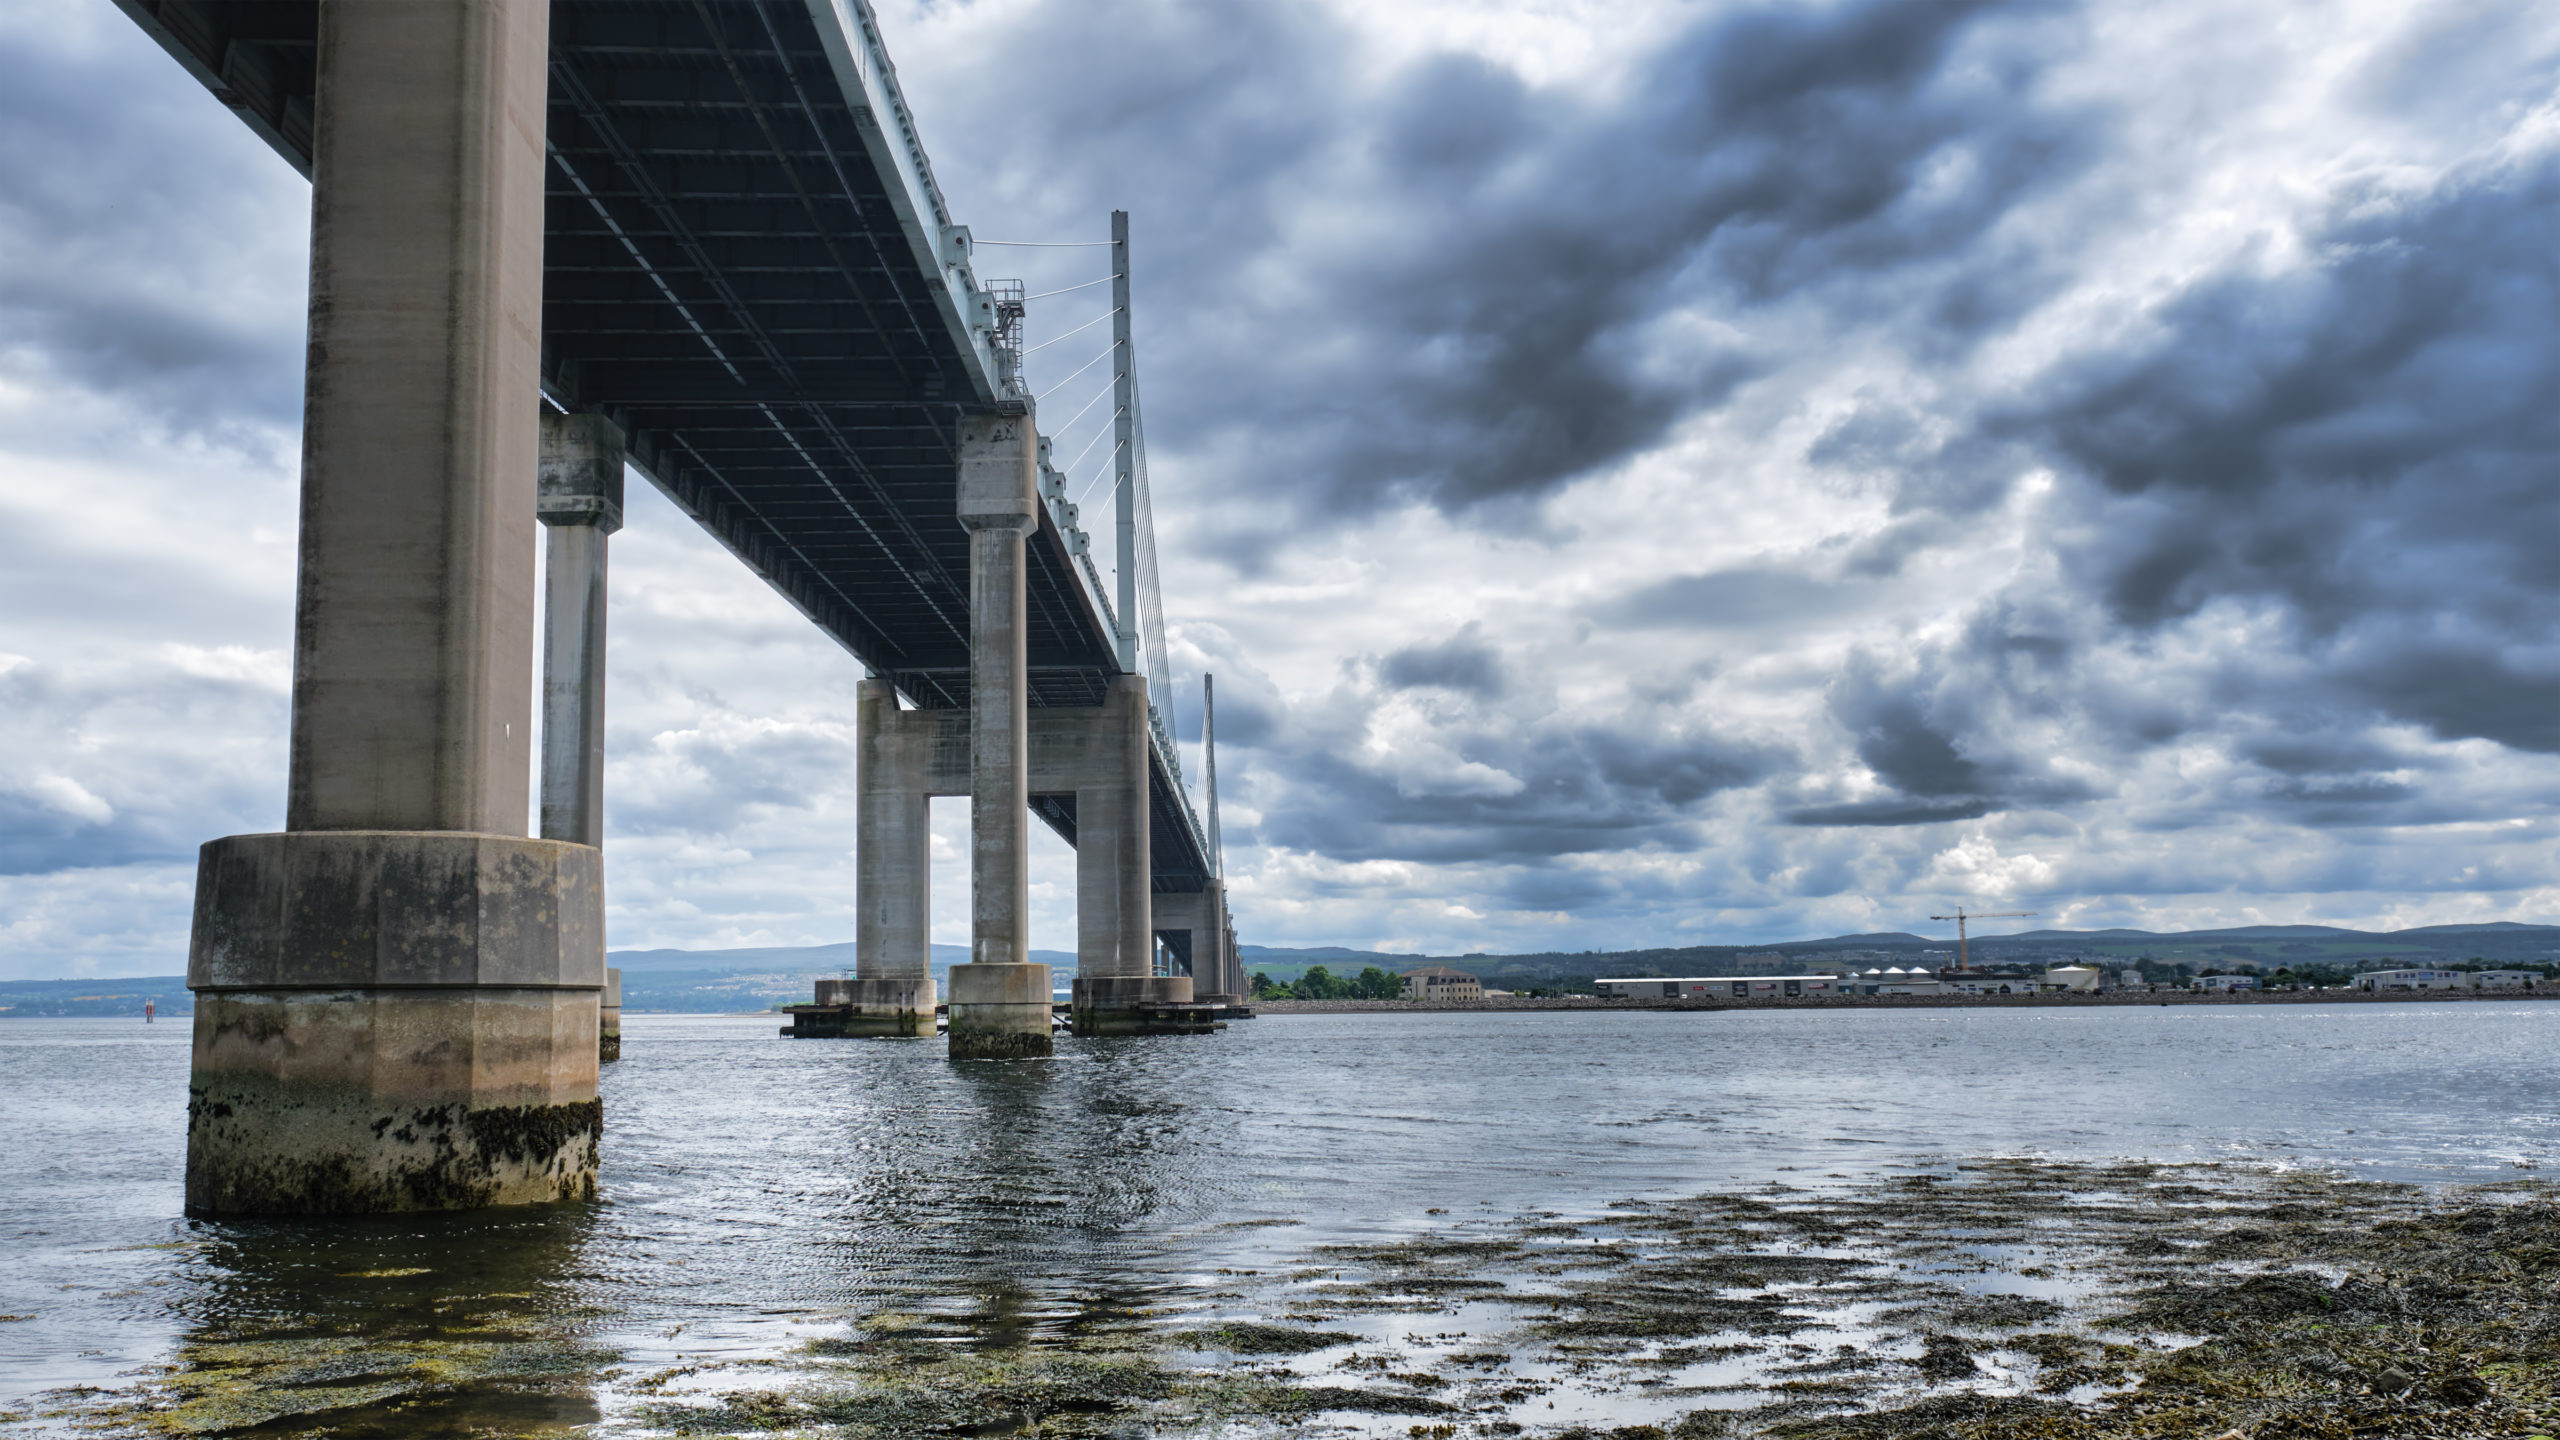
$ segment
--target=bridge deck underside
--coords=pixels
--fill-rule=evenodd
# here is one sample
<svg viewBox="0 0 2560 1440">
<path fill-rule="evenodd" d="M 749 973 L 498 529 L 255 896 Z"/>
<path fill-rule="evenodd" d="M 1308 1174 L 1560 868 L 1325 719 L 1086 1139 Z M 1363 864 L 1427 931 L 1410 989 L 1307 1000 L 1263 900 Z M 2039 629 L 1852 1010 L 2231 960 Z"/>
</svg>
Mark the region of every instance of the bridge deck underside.
<svg viewBox="0 0 2560 1440">
<path fill-rule="evenodd" d="M 968 538 L 954 517 L 954 423 L 961 406 L 979 404 L 970 356 L 952 331 L 803 3 L 557 3 L 554 10 L 544 330 L 547 374 L 564 404 L 616 415 L 652 477 L 830 633 L 922 707 L 967 705 Z M 1117 659 L 1053 532 L 1033 542 L 1028 583 L 1033 704 L 1097 704 Z"/>
<path fill-rule="evenodd" d="M 913 226 L 939 241 L 936 217 L 909 220 L 863 133 L 877 118 L 855 112 L 804 0 L 553 0 L 543 333 L 545 386 L 563 407 L 612 415 L 630 437 L 633 460 L 672 498 L 811 619 L 921 708 L 968 704 L 968 537 L 954 516 L 956 417 L 986 402 L 974 357 L 939 301 Z M 118 0 L 249 124 L 308 174 L 318 11 L 314 0 Z M 1118 664 L 1108 626 L 1078 578 L 1064 539 L 1046 515 L 1027 548 L 1031 704 L 1098 705 Z M 1197 890 L 1207 874 L 1195 829 L 1159 755 L 1153 804 L 1157 889 Z M 1071 838 L 1072 813 L 1045 816 Z"/>
</svg>

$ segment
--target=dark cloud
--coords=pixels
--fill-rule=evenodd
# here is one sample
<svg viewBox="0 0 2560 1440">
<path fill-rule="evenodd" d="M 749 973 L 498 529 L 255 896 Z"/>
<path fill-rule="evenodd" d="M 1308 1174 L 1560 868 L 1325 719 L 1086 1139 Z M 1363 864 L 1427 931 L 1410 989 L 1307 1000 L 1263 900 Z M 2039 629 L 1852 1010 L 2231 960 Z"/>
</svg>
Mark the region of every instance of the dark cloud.
<svg viewBox="0 0 2560 1440">
<path fill-rule="evenodd" d="M 1993 812 L 1996 807 L 1989 799 L 1970 798 L 1928 803 L 1897 798 L 1799 807 L 1784 812 L 1787 823 L 1803 826 L 1907 826 L 1977 819 Z"/>
<path fill-rule="evenodd" d="M 2434 645 L 2420 643 L 2348 665 L 2342 678 L 2376 708 L 2395 717 L 2416 721 L 2446 739 L 2485 738 L 2514 749 L 2544 753 L 2560 752 L 2560 667 L 2544 656 L 2539 664 L 2458 644 Z"/>
<path fill-rule="evenodd" d="M 1500 652 L 1484 638 L 1480 625 L 1472 623 L 1445 642 L 1404 647 L 1384 657 L 1379 666 L 1381 679 L 1389 686 L 1400 689 L 1434 687 L 1490 698 L 1499 696 L 1507 686 Z"/>
<path fill-rule="evenodd" d="M 2510 588 L 2548 596 L 2560 578 L 2560 353 L 2550 320 L 2560 313 L 2560 259 L 2548 242 L 2560 222 L 2560 164 L 2545 158 L 2447 181 L 2427 193 L 2356 195 L 2307 240 L 2309 262 L 2267 273 L 2255 256 L 2198 284 L 2159 314 L 2159 338 L 2130 351 L 2094 351 L 2058 368 L 2035 394 L 1989 423 L 2101 488 L 2082 502 L 2112 523 L 2074 558 L 2092 567 L 2111 613 L 2125 625 L 2156 629 L 2230 596 L 2281 600 L 2316 638 L 2374 612 L 2468 610 Z"/>
<path fill-rule="evenodd" d="M 1722 628 L 1762 632 L 1825 624 L 1873 604 L 1870 587 L 1845 586 L 1788 570 L 1749 568 L 1674 577 L 1645 585 L 1594 608 L 1595 617 L 1609 624 L 1638 627 Z"/>
<path fill-rule="evenodd" d="M 2065 648 L 2050 637 L 2021 633 L 1996 623 L 1977 623 L 1959 641 L 1920 650 L 1900 669 L 1866 653 L 1854 657 L 1832 686 L 1830 716 L 1849 737 L 1858 761 L 1887 794 L 1847 800 L 1810 800 L 1785 809 L 1788 823 L 1807 826 L 1902 826 L 1966 820 L 2021 807 L 2065 805 L 2095 798 L 2098 792 L 2083 778 L 2056 767 L 2053 754 L 2038 754 L 2026 732 L 2038 706 L 2034 691 L 2052 688 L 2051 664 Z M 2019 663 L 2043 680 L 2020 685 Z"/>
<path fill-rule="evenodd" d="M 1043 78 L 1008 72 L 1000 130 L 962 124 L 961 207 L 1044 205 L 1062 193 L 1125 195 L 1136 214 L 1139 336 L 1158 451 L 1250 453 L 1270 497 L 1328 525 L 1380 505 L 1420 498 L 1456 512 L 1537 495 L 1636 453 L 1787 357 L 1772 341 L 1677 324 L 1678 316 L 1801 302 L 1826 288 L 1852 287 L 1883 309 L 1929 306 L 1933 325 L 1982 333 L 1999 308 L 1907 285 L 1915 268 L 1983 263 L 2012 312 L 2042 287 L 2026 261 L 1965 254 L 2009 212 L 2085 164 L 2087 117 L 2046 108 L 2030 92 L 2045 52 L 2075 42 L 2051 28 L 2047 6 L 1930 0 L 1731 10 L 1674 35 L 1605 98 L 1538 89 L 1473 56 L 1435 54 L 1374 84 L 1344 58 L 1351 41 L 1312 7 L 1124 3 L 1038 11 L 1020 38 L 1055 60 Z M 1097 111 L 1076 56 L 1106 46 L 1122 99 Z M 1291 205 L 1310 190 L 1333 195 L 1339 229 Z M 1187 187 L 1215 175 L 1213 199 Z"/>
<path fill-rule="evenodd" d="M 1230 843 L 1277 845 L 1345 858 L 1429 861 L 1531 860 L 1693 841 L 1698 805 L 1718 793 L 1756 782 L 1784 765 L 1785 757 L 1766 746 L 1663 724 L 1657 717 L 1629 717 L 1618 727 L 1558 714 L 1482 713 L 1473 723 L 1451 720 L 1435 737 L 1434 753 L 1380 752 L 1360 745 L 1354 727 L 1376 697 L 1371 691 L 1336 694 L 1328 704 L 1332 722 L 1288 726 L 1275 745 L 1242 752 L 1255 780 L 1248 796 L 1262 812 L 1259 825 L 1229 831 Z"/>
<path fill-rule="evenodd" d="M 1365 385 L 1326 368 L 1324 393 L 1394 397 L 1330 456 L 1310 457 L 1334 504 L 1415 495 L 1451 508 L 1540 494 L 1658 441 L 1674 421 L 1709 409 L 1780 358 L 1751 343 L 1667 342 L 1657 324 L 1683 307 L 1750 308 L 1946 257 L 2069 164 L 2073 124 L 1946 80 L 1946 66 L 2004 7 L 1975 3 L 1866 4 L 1743 11 L 1702 25 L 1664 48 L 1625 90 L 1635 103 L 1599 114 L 1444 61 L 1399 101 L 1376 152 L 1382 198 L 1413 193 L 1417 249 L 1397 248 L 1337 277 L 1375 373 Z M 1406 139 L 1397 122 L 1442 135 L 1449 105 L 1413 105 L 1414 94 L 1459 96 L 1475 130 L 1513 143 L 1460 148 Z M 1924 194 L 1923 173 L 1963 177 Z"/>
<path fill-rule="evenodd" d="M 304 289 L 308 262 L 294 251 L 276 251 L 268 215 L 277 203 L 306 203 L 307 185 L 130 22 L 98 16 L 94 45 L 0 45 L 0 242 L 11 258 L 0 270 L 0 363 L 34 370 L 38 376 L 132 402 L 159 427 L 264 449 L 273 445 L 272 429 L 298 423 L 303 326 L 263 301 Z M 173 147 L 172 130 L 197 132 L 197 143 Z"/>
</svg>

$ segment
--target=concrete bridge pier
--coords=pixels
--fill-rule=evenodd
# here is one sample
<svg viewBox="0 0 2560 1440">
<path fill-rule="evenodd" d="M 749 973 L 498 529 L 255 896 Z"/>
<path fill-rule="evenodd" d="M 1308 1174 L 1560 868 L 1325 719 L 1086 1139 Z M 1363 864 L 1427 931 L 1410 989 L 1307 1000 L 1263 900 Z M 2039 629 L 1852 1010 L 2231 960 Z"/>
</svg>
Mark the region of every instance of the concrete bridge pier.
<svg viewBox="0 0 2560 1440">
<path fill-rule="evenodd" d="M 609 966 L 605 972 L 605 981 L 600 997 L 599 1020 L 599 1061 L 618 1060 L 621 1048 L 622 970 Z"/>
<path fill-rule="evenodd" d="M 1072 987 L 1071 1025 L 1078 1035 L 1133 1033 L 1142 1027 L 1142 1006 L 1190 1000 L 1189 978 L 1155 976 L 1149 784 L 1148 691 L 1144 676 L 1122 675 L 1112 680 L 1104 705 L 1089 719 L 1090 734 L 1066 768 L 1075 776 L 1078 904 L 1078 973 Z"/>
<path fill-rule="evenodd" d="M 1165 894 L 1154 896 L 1154 924 L 1158 932 L 1184 934 L 1191 955 L 1190 994 L 1183 998 L 1217 1004 L 1243 1003 L 1233 971 L 1235 966 L 1221 880 L 1211 879 L 1203 891 L 1189 894 Z"/>
<path fill-rule="evenodd" d="M 600 853 L 590 845 L 528 837 L 548 4 L 541 0 L 323 0 L 318 16 L 311 295 L 286 832 L 213 840 L 201 854 L 188 979 L 198 996 L 190 1089 L 186 1208 L 197 1215 L 359 1213 L 548 1201 L 593 1194 L 601 1116 L 596 1092 L 603 958 Z"/>
<path fill-rule="evenodd" d="M 938 731 L 930 726 L 903 722 L 892 682 L 872 677 L 857 686 L 857 907 L 855 979 L 820 982 L 820 1003 L 851 1007 L 844 1034 L 931 1038 L 935 1033 L 936 990 L 930 967 L 930 798 L 933 791 L 933 744 Z"/>
<path fill-rule="evenodd" d="M 625 450 L 621 431 L 602 415 L 545 413 L 541 415 L 537 507 L 547 545 L 543 646 L 543 744 L 540 775 L 541 832 L 544 838 L 600 847 L 602 834 L 608 537 L 622 526 Z"/>
<path fill-rule="evenodd" d="M 969 781 L 972 804 L 972 959 L 950 970 L 949 1037 L 951 1058 L 1011 1058 L 1051 1054 L 1051 981 L 1047 967 L 1028 961 L 1028 701 L 1025 542 L 1038 517 L 1036 435 L 1028 415 L 1000 412 L 964 417 L 959 426 L 958 511 L 971 543 L 971 707 L 969 723 Z"/>
<path fill-rule="evenodd" d="M 546 542 L 542 651 L 543 677 L 539 815 L 542 838 L 599 848 L 602 841 L 608 537 L 622 526 L 626 442 L 619 428 L 603 415 L 545 413 L 541 414 L 537 507 Z M 608 970 L 599 1014 L 599 1059 L 615 1061 L 620 1055 L 619 970 Z"/>
</svg>

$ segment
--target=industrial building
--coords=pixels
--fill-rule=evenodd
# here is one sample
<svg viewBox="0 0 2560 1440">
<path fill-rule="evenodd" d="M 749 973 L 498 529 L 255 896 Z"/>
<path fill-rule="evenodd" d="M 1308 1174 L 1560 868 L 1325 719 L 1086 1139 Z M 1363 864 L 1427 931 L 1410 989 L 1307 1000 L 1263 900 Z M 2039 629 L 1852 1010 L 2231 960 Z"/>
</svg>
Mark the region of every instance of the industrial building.
<svg viewBox="0 0 2560 1440">
<path fill-rule="evenodd" d="M 1751 976 L 1605 979 L 1595 980 L 1595 989 L 1602 998 L 1716 1000 L 1779 999 L 1851 993 L 1845 981 L 1832 975 Z"/>
<path fill-rule="evenodd" d="M 1870 969 L 1844 978 L 1850 993 L 1865 995 L 1935 995 L 1947 992 L 1936 970 L 1919 967 L 1886 967 Z"/>
<path fill-rule="evenodd" d="M 2467 972 L 2444 969 L 2409 968 L 2364 973 L 2356 976 L 2354 988 L 2371 991 L 2408 990 L 2461 989 L 2470 987 L 2471 977 Z"/>
</svg>

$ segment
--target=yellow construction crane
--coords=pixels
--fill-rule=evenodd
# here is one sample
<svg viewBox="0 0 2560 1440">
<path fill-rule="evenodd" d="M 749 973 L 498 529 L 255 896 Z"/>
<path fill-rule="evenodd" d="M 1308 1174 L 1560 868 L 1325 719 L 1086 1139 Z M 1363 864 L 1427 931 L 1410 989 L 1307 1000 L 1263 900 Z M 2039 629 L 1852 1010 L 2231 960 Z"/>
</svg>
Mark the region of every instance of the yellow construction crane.
<svg viewBox="0 0 2560 1440">
<path fill-rule="evenodd" d="M 1934 921 L 1954 920 L 1959 925 L 1959 972 L 1969 971 L 1969 945 L 1966 924 L 1970 919 L 1991 918 L 2021 918 L 2034 917 L 2038 912 L 1983 912 L 1969 914 L 1959 905 L 1953 915 L 1935 915 L 1928 917 Z"/>
</svg>

